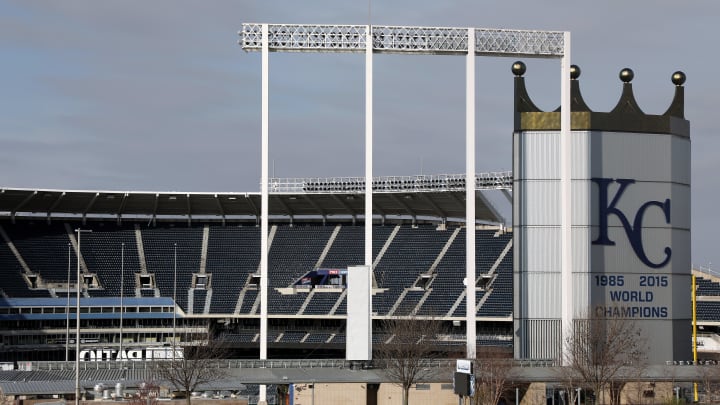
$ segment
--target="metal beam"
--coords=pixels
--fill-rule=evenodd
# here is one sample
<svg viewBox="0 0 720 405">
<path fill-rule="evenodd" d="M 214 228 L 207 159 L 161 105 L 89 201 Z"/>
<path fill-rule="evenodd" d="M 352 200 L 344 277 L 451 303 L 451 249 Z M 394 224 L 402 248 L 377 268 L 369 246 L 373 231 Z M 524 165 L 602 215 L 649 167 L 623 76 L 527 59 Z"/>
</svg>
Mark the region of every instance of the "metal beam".
<svg viewBox="0 0 720 405">
<path fill-rule="evenodd" d="M 357 214 L 353 209 L 352 207 L 351 207 L 337 195 L 332 193 L 331 197 L 337 202 L 346 210 L 350 213 L 353 219 L 353 224 L 356 222 L 357 218 Z"/>
<path fill-rule="evenodd" d="M 125 192 L 127 193 L 123 193 L 123 194 L 117 214 L 117 222 L 119 226 L 121 224 L 122 216 L 124 209 L 128 199 L 129 193 Z"/>
<path fill-rule="evenodd" d="M 292 225 L 294 222 L 294 212 L 289 206 L 283 199 L 280 195 L 274 199 L 282 208 L 290 218 L 290 224 Z"/>
<path fill-rule="evenodd" d="M 252 209 L 254 211 L 256 219 L 256 223 L 259 223 L 260 213 L 260 211 L 257 206 L 253 201 L 252 198 L 249 193 L 245 193 L 245 199 Z"/>
<path fill-rule="evenodd" d="M 390 198 L 403 208 L 412 219 L 412 223 L 415 224 L 417 219 L 417 216 L 415 212 L 404 202 L 395 194 L 390 194 Z"/>
<path fill-rule="evenodd" d="M 487 208 L 492 214 L 494 216 L 500 220 L 500 222 L 505 223 L 505 219 L 498 211 L 489 199 L 485 195 L 483 190 L 477 190 L 475 194 L 476 196 L 476 200 L 480 200 Z"/>
<path fill-rule="evenodd" d="M 217 194 L 214 194 L 214 199 L 216 203 L 222 218 L 222 225 L 225 226 L 226 222 L 226 216 L 224 208 Z"/>
<path fill-rule="evenodd" d="M 82 213 L 82 224 L 85 225 L 86 223 L 86 217 L 87 213 L 93 206 L 100 194 L 98 191 L 91 199 L 87 206 L 85 208 Z"/>
<path fill-rule="evenodd" d="M 51 221 L 51 215 L 54 210 L 66 195 L 66 192 L 62 192 L 58 197 L 48 209 L 47 214 L 47 221 L 49 225 Z"/>
<path fill-rule="evenodd" d="M 451 55 L 468 55 L 468 28 L 448 27 L 426 27 L 373 25 L 369 34 L 367 25 L 264 24 L 254 23 L 244 23 L 239 34 L 242 38 L 239 42 L 245 51 L 261 51 L 263 37 L 262 30 L 263 24 L 268 26 L 268 51 L 273 52 L 289 51 L 294 52 L 349 52 L 366 53 L 368 37 L 372 38 L 372 53 L 397 53 Z M 474 55 L 501 56 L 560 57 L 564 55 L 564 33 L 559 31 L 520 30 L 485 28 L 474 28 Z"/>
<path fill-rule="evenodd" d="M 323 224 L 324 226 L 327 220 L 327 213 L 307 195 L 302 195 L 303 200 L 310 205 L 317 211 L 318 211 L 323 219 Z"/>
<path fill-rule="evenodd" d="M 34 191 L 26 197 L 16 206 L 11 210 L 11 218 L 13 222 L 17 211 L 19 211 L 24 206 L 38 194 L 38 190 Z"/>
<path fill-rule="evenodd" d="M 422 193 L 418 193 L 419 198 L 426 202 L 426 203 L 432 207 L 438 217 L 443 218 L 444 221 L 448 216 L 446 212 L 439 207 L 433 200 L 427 197 L 428 196 Z"/>
<path fill-rule="evenodd" d="M 188 227 L 192 226 L 191 225 L 192 217 L 192 211 L 190 197 L 191 196 L 188 192 L 186 195 L 186 203 L 187 213 Z"/>
<path fill-rule="evenodd" d="M 151 220 L 153 225 L 154 226 L 156 222 L 156 219 L 159 201 L 160 194 L 158 193 L 156 193 L 154 203 L 153 202 L 152 216 Z"/>
</svg>

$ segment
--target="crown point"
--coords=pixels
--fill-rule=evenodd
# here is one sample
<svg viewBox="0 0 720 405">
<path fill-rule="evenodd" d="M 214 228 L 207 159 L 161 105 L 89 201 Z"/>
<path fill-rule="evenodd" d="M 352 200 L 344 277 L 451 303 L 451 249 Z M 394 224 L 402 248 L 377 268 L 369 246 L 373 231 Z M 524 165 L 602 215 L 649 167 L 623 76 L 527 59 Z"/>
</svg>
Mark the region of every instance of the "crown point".
<svg viewBox="0 0 720 405">
<path fill-rule="evenodd" d="M 571 65 L 570 70 L 570 76 L 572 80 L 577 80 L 581 73 L 581 69 L 576 65 Z"/>
<path fill-rule="evenodd" d="M 619 75 L 620 80 L 625 83 L 628 83 L 632 81 L 634 77 L 634 72 L 629 68 L 626 68 L 622 69 Z"/>
<path fill-rule="evenodd" d="M 512 72 L 518 77 L 523 75 L 526 71 L 526 65 L 521 61 L 516 61 L 512 66 Z"/>
<path fill-rule="evenodd" d="M 686 80 L 686 76 L 684 72 L 680 71 L 675 71 L 677 72 L 674 72 L 671 78 L 672 82 L 673 83 L 677 86 L 680 86 L 684 84 Z"/>
</svg>

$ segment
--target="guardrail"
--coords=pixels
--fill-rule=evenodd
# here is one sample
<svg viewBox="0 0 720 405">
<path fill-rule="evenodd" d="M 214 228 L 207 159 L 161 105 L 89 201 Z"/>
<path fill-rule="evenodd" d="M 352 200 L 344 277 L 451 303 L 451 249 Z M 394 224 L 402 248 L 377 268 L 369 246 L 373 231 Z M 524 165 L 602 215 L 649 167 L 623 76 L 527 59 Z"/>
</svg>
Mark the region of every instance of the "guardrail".
<svg viewBox="0 0 720 405">
<path fill-rule="evenodd" d="M 368 362 L 360 362 L 341 359 L 275 359 L 269 360 L 223 359 L 216 362 L 218 368 L 245 369 L 259 369 L 263 368 L 278 369 L 301 369 L 324 368 L 346 369 L 359 368 L 382 368 L 382 360 L 372 360 Z M 80 363 L 80 370 L 143 370 L 153 368 L 154 361 L 89 361 Z M 75 369 L 75 361 L 40 361 L 38 362 L 20 362 L 21 369 L 30 370 L 58 371 Z M 425 359 L 421 366 L 429 368 L 455 368 L 456 359 L 446 359 Z M 540 360 L 515 360 L 512 365 L 518 367 L 552 367 L 557 365 L 552 361 Z"/>
</svg>

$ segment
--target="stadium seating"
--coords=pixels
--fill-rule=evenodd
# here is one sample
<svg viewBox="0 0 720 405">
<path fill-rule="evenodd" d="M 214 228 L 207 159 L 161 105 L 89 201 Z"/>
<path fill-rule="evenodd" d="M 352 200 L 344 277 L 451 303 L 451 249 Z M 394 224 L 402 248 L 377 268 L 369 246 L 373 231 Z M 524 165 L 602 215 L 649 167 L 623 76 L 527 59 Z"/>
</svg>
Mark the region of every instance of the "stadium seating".
<svg viewBox="0 0 720 405">
<path fill-rule="evenodd" d="M 303 312 L 304 315 L 313 314 L 328 314 L 339 298 L 340 298 L 341 294 L 340 292 L 320 292 L 314 294 L 312 298 Z"/>
<path fill-rule="evenodd" d="M 197 314 L 204 314 L 205 304 L 208 292 L 207 290 L 194 289 L 192 292 L 193 294 L 193 309 L 192 313 Z"/>
<path fill-rule="evenodd" d="M 135 296 L 135 273 L 140 272 L 140 268 L 134 231 L 130 229 L 118 227 L 112 224 L 105 224 L 101 226 L 95 225 L 82 227 L 85 229 L 91 229 L 92 233 L 83 233 L 81 237 L 81 245 L 82 255 L 89 272 L 97 274 L 102 289 L 88 291 L 91 296 L 119 296 L 121 272 L 123 276 L 123 294 L 128 297 Z M 120 253 L 124 245 L 124 255 Z"/>
<path fill-rule="evenodd" d="M 0 243 L 0 270 L 2 270 L 2 278 L 3 280 L 1 288 L 3 294 L 9 297 L 49 297 L 48 290 L 31 290 L 22 275 L 24 271 L 20 264 L 9 248 L 6 243 Z"/>
<path fill-rule="evenodd" d="M 212 274 L 212 285 L 213 293 L 210 310 L 211 313 L 233 313 L 242 288 L 247 281 L 249 275 L 257 271 L 260 259 L 260 232 L 258 227 L 252 226 L 239 227 L 235 226 L 222 227 L 218 226 L 210 227 L 206 268 L 206 272 Z M 252 306 L 252 302 L 249 307 L 244 307 L 247 314 Z M 244 296 L 248 300 L 248 293 Z"/>
<path fill-rule="evenodd" d="M 68 270 L 68 245 L 70 241 L 67 230 L 62 223 L 53 223 L 49 225 L 43 221 L 33 222 L 3 223 L 2 226 L 32 272 L 40 275 L 45 282 L 53 282 L 66 283 Z M 71 249 L 70 258 L 75 254 L 75 250 Z"/>
<path fill-rule="evenodd" d="M 387 314 L 405 288 L 412 287 L 419 275 L 426 272 L 431 266 L 444 246 L 452 232 L 446 231 L 437 231 L 433 225 L 420 225 L 415 227 L 409 226 L 402 226 L 387 250 L 375 268 L 375 276 L 378 283 L 378 287 L 387 289 L 386 293 L 373 295 L 373 311 L 379 314 Z"/>
<path fill-rule="evenodd" d="M 288 287 L 306 273 L 314 269 L 333 231 L 333 227 L 312 225 L 297 225 L 295 226 L 279 226 L 274 236 L 269 255 L 269 292 L 268 307 L 270 313 L 291 314 L 297 314 L 306 297 L 302 294 L 282 295 L 275 289 Z"/>
<path fill-rule="evenodd" d="M 711 280 L 700 277 L 696 277 L 696 287 L 697 285 L 696 294 L 698 296 L 720 296 L 720 282 L 714 282 Z"/>
<path fill-rule="evenodd" d="M 155 274 L 155 280 L 162 296 L 171 297 L 176 294 L 178 303 L 183 310 L 188 311 L 188 291 L 191 285 L 193 273 L 197 273 L 200 268 L 200 263 L 202 240 L 202 227 L 164 227 L 158 226 L 153 228 L 145 228 L 141 231 L 148 273 Z M 175 285 L 175 265 L 177 265 L 177 282 Z M 175 261 L 175 246 L 177 246 L 177 261 Z"/>
<path fill-rule="evenodd" d="M 460 296 L 465 288 L 462 281 L 465 277 L 465 230 L 463 227 L 460 231 L 452 244 L 446 252 L 435 270 L 435 277 L 429 287 L 433 290 L 423 304 L 418 314 L 421 315 L 440 316 L 448 313 L 456 299 Z"/>
<path fill-rule="evenodd" d="M 121 266 L 124 270 L 123 291 L 124 296 L 171 297 L 176 294 L 178 303 L 185 313 L 195 315 L 230 315 L 250 319 L 259 315 L 259 292 L 253 276 L 258 272 L 260 257 L 260 229 L 253 224 L 231 225 L 169 222 L 117 224 L 113 221 L 63 222 L 25 221 L 14 224 L 4 221 L 0 224 L 32 272 L 47 282 L 65 284 L 68 271 L 68 246 L 74 229 L 81 227 L 93 231 L 82 235 L 82 256 L 88 272 L 95 275 L 99 286 L 86 291 L 89 296 L 119 296 Z M 373 312 L 380 316 L 390 315 L 405 316 L 411 315 L 464 317 L 465 229 L 452 226 L 439 230 L 436 224 L 394 224 L 373 227 L 373 256 L 377 261 L 374 272 Z M 273 237 L 269 250 L 269 293 L 268 310 L 271 315 L 287 315 L 310 319 L 342 318 L 346 314 L 347 294 L 341 289 L 295 291 L 292 286 L 300 277 L 317 268 L 340 269 L 364 263 L 364 227 L 346 223 L 324 225 L 296 223 L 273 225 Z M 477 230 L 476 271 L 478 279 L 487 280 L 476 294 L 479 316 L 506 320 L 512 313 L 512 250 L 503 254 L 513 236 L 509 233 L 497 234 L 497 230 Z M 9 297 L 64 297 L 64 288 L 30 289 L 23 275 L 24 269 L 6 243 L 0 243 L 0 271 L 4 277 L 1 293 Z M 344 326 L 322 331 L 314 328 L 284 330 L 276 325 L 267 340 L 273 344 L 343 345 L 346 340 Z M 237 344 L 256 344 L 260 331 L 251 327 L 223 333 L 223 340 Z M 478 344 L 509 346 L 511 331 L 500 334 L 478 334 Z M 710 296 L 720 290 L 720 284 L 700 279 L 700 291 Z M 193 286 L 193 279 L 203 271 L 209 283 L 201 287 Z M 137 285 L 144 270 L 152 281 L 147 288 Z M 70 249 L 70 265 L 74 283 L 74 272 L 77 265 L 75 251 Z M 175 244 L 177 244 L 177 284 L 174 285 L 175 267 Z M 705 304 L 703 311 L 711 314 L 715 309 Z M 385 336 L 381 333 L 373 336 L 375 342 Z M 124 254 L 122 264 L 120 253 L 122 245 Z"/>
</svg>

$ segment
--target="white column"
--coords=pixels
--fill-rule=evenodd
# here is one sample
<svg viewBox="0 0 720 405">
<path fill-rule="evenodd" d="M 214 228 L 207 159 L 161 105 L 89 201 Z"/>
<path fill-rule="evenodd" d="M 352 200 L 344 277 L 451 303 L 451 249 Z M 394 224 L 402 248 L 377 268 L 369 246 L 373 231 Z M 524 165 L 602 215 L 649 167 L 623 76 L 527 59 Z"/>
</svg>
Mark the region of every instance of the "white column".
<svg viewBox="0 0 720 405">
<path fill-rule="evenodd" d="M 567 339 L 572 330 L 573 307 L 572 268 L 573 255 L 572 250 L 572 180 L 571 159 L 572 149 L 571 126 L 570 63 L 570 32 L 564 32 L 564 52 L 561 61 L 561 79 L 560 150 L 561 168 L 560 178 L 561 188 L 561 256 L 561 308 L 562 346 Z"/>
<path fill-rule="evenodd" d="M 119 321 L 120 321 L 119 344 L 119 349 L 118 354 L 122 362 L 123 358 L 122 354 L 123 350 L 123 327 L 124 305 L 124 290 L 124 248 L 125 244 L 123 241 L 121 244 L 121 272 L 120 295 L 120 316 Z"/>
<path fill-rule="evenodd" d="M 373 173 L 373 57 L 373 49 L 372 26 L 368 25 L 366 29 L 365 76 L 365 215 L 365 221 L 364 264 L 370 273 L 370 280 L 372 281 L 373 263 L 372 250 L 372 233 L 373 217 L 372 213 L 373 205 L 373 189 L 372 185 Z M 368 307 L 369 329 L 369 341 L 372 342 L 372 282 L 368 290 L 370 295 Z M 372 359 L 372 343 L 370 343 L 370 347 L 368 355 L 368 359 Z"/>
<path fill-rule="evenodd" d="M 475 255 L 475 28 L 468 28 L 468 51 L 466 59 L 466 283 L 466 317 L 467 359 L 476 359 L 476 331 L 475 274 L 476 270 Z"/>
<path fill-rule="evenodd" d="M 70 317 L 70 288 L 71 276 L 70 278 L 71 270 L 71 243 L 68 243 L 68 258 L 67 281 L 67 290 L 66 313 L 66 330 L 65 353 L 65 361 L 68 362 L 69 360 L 69 339 Z"/>
<path fill-rule="evenodd" d="M 262 63 L 261 97 L 262 108 L 261 129 L 262 133 L 261 148 L 261 231 L 260 280 L 260 360 L 267 360 L 267 327 L 268 313 L 267 309 L 268 295 L 268 222 L 269 209 L 268 205 L 269 163 L 269 88 L 268 84 L 269 66 L 269 43 L 268 24 L 262 24 L 262 50 L 261 55 Z M 266 403 L 266 385 L 260 385 L 259 399 L 260 403 Z"/>
<path fill-rule="evenodd" d="M 81 283 L 81 249 L 80 251 L 81 243 L 81 235 L 82 231 L 79 227 L 77 230 L 77 270 L 76 303 L 76 335 L 75 342 L 76 346 L 75 361 L 75 404 L 80 405 L 80 385 L 79 370 L 80 348 L 80 338 L 81 334 L 80 332 L 81 328 L 80 323 L 81 318 L 80 311 Z"/>
<path fill-rule="evenodd" d="M 366 29 L 365 76 L 365 215 L 365 240 L 364 265 L 369 267 L 372 272 L 372 219 L 373 197 L 372 191 L 373 167 L 373 57 L 373 49 L 372 26 L 368 25 Z"/>
</svg>

